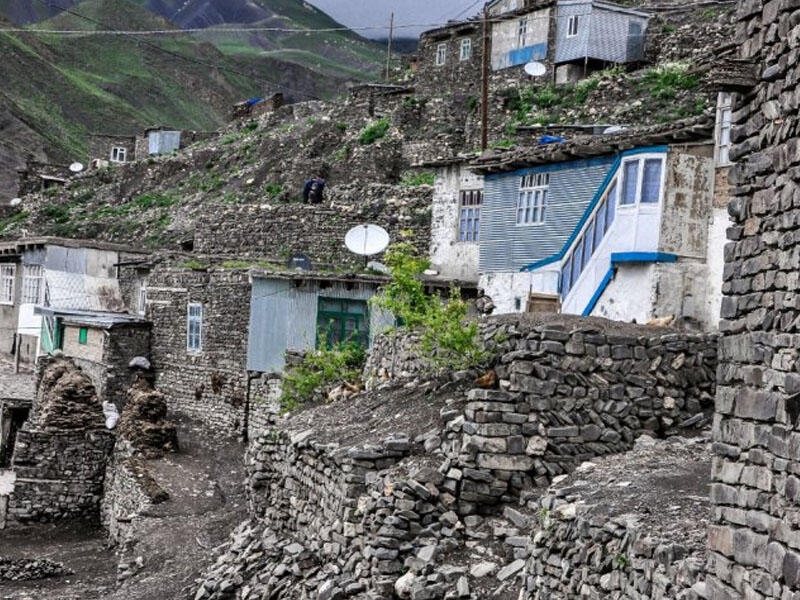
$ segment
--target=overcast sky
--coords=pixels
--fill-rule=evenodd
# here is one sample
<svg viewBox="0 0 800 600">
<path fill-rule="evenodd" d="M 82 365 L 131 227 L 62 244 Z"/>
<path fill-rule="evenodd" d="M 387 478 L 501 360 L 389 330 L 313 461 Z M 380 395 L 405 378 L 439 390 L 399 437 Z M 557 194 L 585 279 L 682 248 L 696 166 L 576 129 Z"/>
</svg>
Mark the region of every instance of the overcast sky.
<svg viewBox="0 0 800 600">
<path fill-rule="evenodd" d="M 382 29 L 358 32 L 367 37 L 386 37 L 391 13 L 395 14 L 395 36 L 400 37 L 417 37 L 420 32 L 444 23 L 449 19 L 461 19 L 476 15 L 486 0 L 410 0 L 307 0 L 343 24 L 352 28 L 367 27 L 384 24 Z"/>
</svg>

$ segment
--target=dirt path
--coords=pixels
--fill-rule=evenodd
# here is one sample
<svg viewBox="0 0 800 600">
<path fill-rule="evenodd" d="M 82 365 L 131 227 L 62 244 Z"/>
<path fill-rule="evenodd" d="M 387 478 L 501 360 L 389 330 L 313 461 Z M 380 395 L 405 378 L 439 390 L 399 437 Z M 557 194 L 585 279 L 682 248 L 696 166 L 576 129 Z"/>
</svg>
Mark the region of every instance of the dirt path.
<svg viewBox="0 0 800 600">
<path fill-rule="evenodd" d="M 0 532 L 0 558 L 47 558 L 62 563 L 74 571 L 74 575 L 30 582 L 0 582 L 0 600 L 172 600 L 185 597 L 183 590 L 192 584 L 199 571 L 214 561 L 212 549 L 223 543 L 237 524 L 247 517 L 244 490 L 243 445 L 233 440 L 218 440 L 195 422 L 180 420 L 179 427 L 180 452 L 156 461 L 148 461 L 148 465 L 159 484 L 170 493 L 170 500 L 153 508 L 136 519 L 136 541 L 124 549 L 121 561 L 142 566 L 117 589 L 116 582 L 118 558 L 113 549 L 106 548 L 106 535 L 97 525 L 63 524 L 55 526 L 36 526 Z"/>
</svg>

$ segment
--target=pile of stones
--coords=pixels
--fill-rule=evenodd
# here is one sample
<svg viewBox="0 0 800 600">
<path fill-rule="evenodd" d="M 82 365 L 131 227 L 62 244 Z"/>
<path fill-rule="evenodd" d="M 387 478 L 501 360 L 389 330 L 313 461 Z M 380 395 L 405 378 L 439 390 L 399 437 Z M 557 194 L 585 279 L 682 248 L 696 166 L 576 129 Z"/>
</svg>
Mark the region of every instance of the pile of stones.
<svg viewBox="0 0 800 600">
<path fill-rule="evenodd" d="M 15 581 L 35 580 L 63 575 L 68 575 L 73 573 L 70 569 L 66 568 L 63 564 L 46 559 L 9 559 L 0 557 L 0 580 Z"/>
</svg>

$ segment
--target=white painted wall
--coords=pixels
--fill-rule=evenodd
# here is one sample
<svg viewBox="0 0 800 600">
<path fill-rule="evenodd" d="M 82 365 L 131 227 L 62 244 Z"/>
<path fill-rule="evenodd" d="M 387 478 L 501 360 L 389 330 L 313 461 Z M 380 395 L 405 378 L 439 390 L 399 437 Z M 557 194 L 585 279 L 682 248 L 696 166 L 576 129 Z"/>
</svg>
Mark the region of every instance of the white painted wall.
<svg viewBox="0 0 800 600">
<path fill-rule="evenodd" d="M 463 167 L 456 165 L 440 169 L 435 181 L 432 207 L 431 240 L 429 257 L 433 269 L 437 270 L 440 276 L 445 278 L 473 282 L 477 281 L 478 277 L 479 243 L 475 242 L 459 242 L 459 212 L 460 190 L 483 190 L 483 177 L 474 173 Z"/>
<path fill-rule="evenodd" d="M 707 289 L 708 291 L 705 303 L 705 319 L 711 330 L 718 330 L 722 297 L 721 287 L 722 287 L 724 263 L 724 247 L 727 242 L 726 229 L 733 224 L 725 208 L 712 208 L 708 231 L 708 243 L 706 255 L 706 260 L 708 271 Z"/>
<path fill-rule="evenodd" d="M 653 317 L 653 308 L 655 292 L 655 265 L 651 263 L 632 263 L 619 265 L 615 275 L 606 288 L 590 315 L 599 316 L 614 320 L 631 322 L 635 319 L 637 323 L 645 323 Z"/>
<path fill-rule="evenodd" d="M 522 16 L 504 21 L 496 22 L 492 25 L 491 40 L 491 64 L 492 70 L 499 70 L 509 67 L 508 53 L 519 48 L 519 25 L 521 18 L 528 17 L 525 47 L 540 44 L 548 44 L 550 9 L 541 9 Z"/>
<path fill-rule="evenodd" d="M 495 308 L 493 314 L 503 314 L 524 312 L 529 292 L 557 295 L 557 290 L 559 273 L 556 267 L 544 267 L 533 272 L 501 272 L 481 274 L 479 281 L 479 288 L 483 289 L 485 294 L 492 298 Z"/>
</svg>

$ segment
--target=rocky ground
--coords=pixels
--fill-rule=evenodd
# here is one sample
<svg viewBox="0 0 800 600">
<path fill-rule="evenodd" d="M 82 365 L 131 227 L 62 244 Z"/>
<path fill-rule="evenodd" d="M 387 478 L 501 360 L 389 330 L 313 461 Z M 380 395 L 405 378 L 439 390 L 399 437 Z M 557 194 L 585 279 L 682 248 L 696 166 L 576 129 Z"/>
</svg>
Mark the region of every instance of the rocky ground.
<svg viewBox="0 0 800 600">
<path fill-rule="evenodd" d="M 181 419 L 178 424 L 180 451 L 159 460 L 147 461 L 150 472 L 161 487 L 168 491 L 170 500 L 154 506 L 149 512 L 137 518 L 135 539 L 117 549 L 107 547 L 107 534 L 96 524 L 79 523 L 35 526 L 6 530 L 0 536 L 0 559 L 50 560 L 73 572 L 44 579 L 0 582 L 0 600 L 172 600 L 179 597 L 206 563 L 214 548 L 226 540 L 231 530 L 245 517 L 243 457 L 244 447 L 234 440 L 220 440 L 195 423 Z"/>
</svg>

